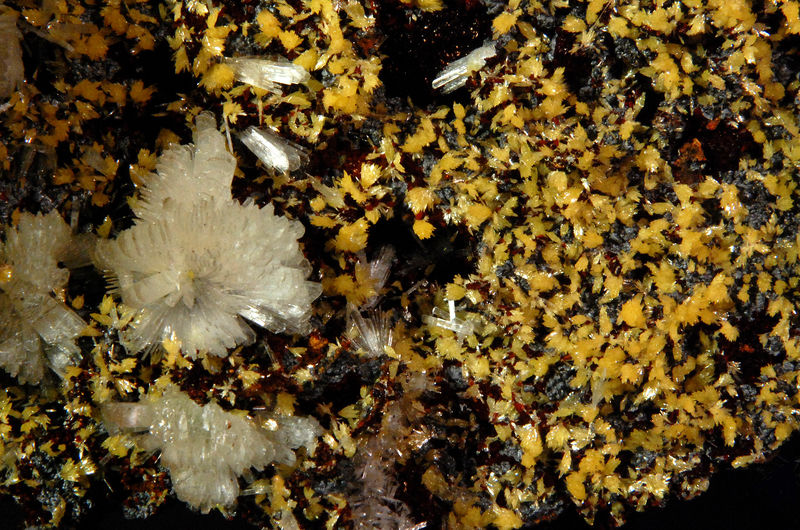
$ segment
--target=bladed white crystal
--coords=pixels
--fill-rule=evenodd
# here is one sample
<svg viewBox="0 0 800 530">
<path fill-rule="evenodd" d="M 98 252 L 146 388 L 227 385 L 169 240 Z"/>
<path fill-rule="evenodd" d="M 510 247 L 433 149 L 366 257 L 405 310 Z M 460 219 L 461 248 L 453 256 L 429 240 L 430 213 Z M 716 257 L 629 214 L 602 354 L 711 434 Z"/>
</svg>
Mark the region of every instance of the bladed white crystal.
<svg viewBox="0 0 800 530">
<path fill-rule="evenodd" d="M 243 132 L 239 136 L 242 141 L 259 159 L 269 169 L 282 173 L 295 170 L 308 162 L 308 155 L 306 150 L 301 146 L 283 138 L 269 130 L 250 126 Z"/>
<path fill-rule="evenodd" d="M 461 339 L 466 337 L 477 331 L 480 325 L 477 321 L 463 319 L 456 317 L 455 303 L 453 300 L 448 300 L 448 312 L 446 313 L 437 307 L 433 307 L 432 314 L 423 316 L 423 320 L 426 324 L 453 331 Z"/>
<path fill-rule="evenodd" d="M 98 242 L 96 258 L 99 265 L 110 273 L 114 290 L 120 294 L 124 303 L 139 312 L 131 328 L 122 335 L 127 348 L 138 351 L 167 339 L 180 339 L 183 353 L 192 358 L 204 351 L 217 356 L 225 356 L 229 348 L 252 342 L 254 333 L 243 317 L 275 332 L 291 331 L 303 333 L 308 331 L 312 301 L 321 294 L 321 285 L 306 280 L 310 269 L 296 242 L 305 230 L 300 223 L 275 215 L 271 204 L 261 208 L 250 202 L 243 204 L 229 198 L 224 201 L 202 201 L 188 209 L 166 206 L 158 219 L 142 219 L 115 239 Z"/>
<path fill-rule="evenodd" d="M 385 347 L 391 347 L 393 342 L 393 332 L 389 316 L 380 310 L 372 308 L 366 312 L 368 316 L 364 317 L 358 308 L 348 305 L 346 314 L 348 335 L 356 347 L 362 351 L 365 356 L 374 358 L 385 355 Z"/>
<path fill-rule="evenodd" d="M 272 92 L 278 92 L 280 89 L 278 85 L 287 85 L 303 83 L 310 79 L 310 75 L 305 69 L 286 60 L 271 60 L 254 57 L 237 57 L 233 58 L 225 58 L 224 63 L 234 71 L 235 78 L 239 81 Z"/>
<path fill-rule="evenodd" d="M 479 48 L 475 49 L 466 56 L 450 63 L 446 66 L 432 82 L 433 89 L 440 89 L 444 93 L 450 93 L 465 85 L 467 80 L 471 74 L 483 68 L 486 60 L 496 55 L 495 43 L 487 43 Z"/>
</svg>

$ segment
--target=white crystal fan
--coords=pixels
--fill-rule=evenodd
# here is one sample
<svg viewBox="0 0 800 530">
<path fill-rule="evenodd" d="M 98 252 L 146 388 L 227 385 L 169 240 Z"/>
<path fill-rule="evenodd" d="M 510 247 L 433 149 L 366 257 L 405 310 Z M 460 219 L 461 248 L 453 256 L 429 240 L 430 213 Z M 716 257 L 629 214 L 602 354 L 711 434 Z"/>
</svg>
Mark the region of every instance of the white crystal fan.
<svg viewBox="0 0 800 530">
<path fill-rule="evenodd" d="M 17 228 L 7 228 L 4 243 L 0 241 L 0 366 L 23 383 L 39 383 L 45 375 L 45 368 L 48 364 L 59 375 L 80 356 L 75 340 L 85 327 L 85 322 L 61 300 L 53 296 L 65 288 L 69 274 L 67 270 L 59 267 L 58 262 L 68 256 L 73 239 L 69 228 L 56 210 L 46 215 L 21 214 Z"/>
<path fill-rule="evenodd" d="M 134 202 L 133 211 L 139 219 L 156 220 L 163 219 L 165 209 L 169 207 L 177 207 L 184 211 L 203 199 L 230 199 L 232 181 L 236 165 L 236 158 L 227 151 L 224 136 L 217 131 L 215 118 L 209 112 L 203 112 L 195 119 L 194 145 L 172 145 L 160 157 L 157 163 L 156 171 L 147 177 L 140 191 L 140 197 Z"/>
<path fill-rule="evenodd" d="M 147 201 L 136 224 L 113 240 L 100 241 L 94 256 L 99 266 L 107 271 L 113 289 L 121 295 L 123 303 L 138 311 L 138 316 L 122 337 L 128 348 L 138 351 L 167 339 L 179 339 L 184 355 L 194 358 L 199 351 L 223 357 L 230 348 L 253 341 L 255 334 L 243 318 L 275 332 L 308 332 L 311 303 L 321 292 L 321 285 L 306 280 L 311 268 L 302 254 L 297 241 L 304 231 L 302 224 L 274 214 L 271 204 L 261 208 L 250 202 L 241 204 L 230 196 L 230 183 L 236 165 L 226 160 L 222 135 L 202 115 L 198 119 L 197 145 L 170 149 L 159 161 L 159 175 L 151 178 L 152 188 L 146 187 L 141 194 Z M 208 173 L 209 166 L 227 172 L 222 175 Z M 213 149 L 212 156 L 200 151 L 207 146 Z M 221 181 L 224 195 L 219 192 Z"/>
<path fill-rule="evenodd" d="M 111 403 L 103 407 L 104 421 L 110 432 L 126 432 L 141 433 L 136 439 L 142 450 L 161 451 L 160 462 L 169 470 L 175 493 L 178 498 L 205 512 L 217 506 L 229 507 L 234 505 L 239 494 L 238 476 L 246 474 L 251 468 L 262 469 L 274 462 L 293 466 L 295 462 L 295 449 L 301 446 L 312 449 L 322 429 L 315 419 L 295 416 L 277 416 L 268 422 L 270 429 L 263 428 L 259 423 L 239 414 L 225 411 L 214 402 L 200 406 L 174 386 L 170 384 L 161 395 L 152 393 L 138 403 Z"/>
</svg>

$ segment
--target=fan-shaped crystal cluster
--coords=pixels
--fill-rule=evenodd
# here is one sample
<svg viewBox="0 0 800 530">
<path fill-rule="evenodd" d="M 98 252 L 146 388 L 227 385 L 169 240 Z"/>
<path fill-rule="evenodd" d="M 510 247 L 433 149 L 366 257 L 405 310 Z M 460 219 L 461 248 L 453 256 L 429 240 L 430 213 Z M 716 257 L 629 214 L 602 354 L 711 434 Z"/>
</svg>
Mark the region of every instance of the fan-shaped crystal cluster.
<svg viewBox="0 0 800 530">
<path fill-rule="evenodd" d="M 194 145 L 173 145 L 162 154 L 157 163 L 156 172 L 149 175 L 140 191 L 140 195 L 133 208 L 134 212 L 140 219 L 150 221 L 162 221 L 166 214 L 177 211 L 185 212 L 204 199 L 211 199 L 227 204 L 231 202 L 231 184 L 236 165 L 236 158 L 227 151 L 224 136 L 216 130 L 216 119 L 208 111 L 198 115 L 195 120 Z"/>
<path fill-rule="evenodd" d="M 213 402 L 200 406 L 174 386 L 168 386 L 162 393 L 152 392 L 139 403 L 115 403 L 104 406 L 104 420 L 110 431 L 136 432 L 142 433 L 138 440 L 140 446 L 147 451 L 161 450 L 160 462 L 169 470 L 174 490 L 178 498 L 206 512 L 216 506 L 233 506 L 239 494 L 238 477 L 252 468 L 261 469 L 274 462 L 292 466 L 296 460 L 293 449 L 304 446 L 310 449 L 322 430 L 315 419 L 292 416 L 277 416 L 262 422 L 263 427 L 246 416 L 224 411 L 220 406 Z"/>
<path fill-rule="evenodd" d="M 171 147 L 159 160 L 156 173 L 147 180 L 134 210 L 139 218 L 133 227 L 123 232 L 114 240 L 101 241 L 96 250 L 96 261 L 107 273 L 113 286 L 126 304 L 139 312 L 125 338 L 128 348 L 138 351 L 166 339 L 181 340 L 183 353 L 193 358 L 200 351 L 223 357 L 229 348 L 252 341 L 255 334 L 243 318 L 275 332 L 307 332 L 309 325 L 311 303 L 321 292 L 321 285 L 306 280 L 311 270 L 297 243 L 304 230 L 300 223 L 275 215 L 271 205 L 260 208 L 251 202 L 241 204 L 231 197 L 230 186 L 236 164 L 234 157 L 225 150 L 224 137 L 217 131 L 214 117 L 202 113 L 196 120 L 195 145 Z"/>
<path fill-rule="evenodd" d="M 70 272 L 58 266 L 59 261 L 69 254 L 72 240 L 71 230 L 55 210 L 45 215 L 21 214 L 17 228 L 6 229 L 5 243 L 0 243 L 0 366 L 24 383 L 38 383 L 44 376 L 48 364 L 59 374 L 80 353 L 74 340 L 85 327 L 84 321 L 59 299 L 53 295 L 63 292 Z"/>
</svg>

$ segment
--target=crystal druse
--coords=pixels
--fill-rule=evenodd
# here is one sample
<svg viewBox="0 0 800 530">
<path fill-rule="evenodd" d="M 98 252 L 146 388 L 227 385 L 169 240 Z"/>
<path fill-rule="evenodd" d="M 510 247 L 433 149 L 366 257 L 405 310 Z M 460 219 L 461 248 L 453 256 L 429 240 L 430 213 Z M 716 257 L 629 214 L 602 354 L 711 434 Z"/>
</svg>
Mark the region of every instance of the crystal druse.
<svg viewBox="0 0 800 530">
<path fill-rule="evenodd" d="M 0 64 L 11 74 L 0 82 L 0 380 L 0 494 L 21 506 L 18 527 L 81 527 L 101 496 L 129 517 L 149 517 L 173 494 L 195 509 L 214 510 L 264 528 L 522 528 L 570 514 L 604 526 L 623 524 L 635 510 L 659 517 L 658 506 L 702 495 L 725 469 L 768 464 L 800 427 L 800 178 L 800 3 L 794 0 L 747 1 L 311 0 L 228 1 L 212 0 L 7 0 L 0 8 Z M 59 247 L 82 248 L 95 240 L 94 267 L 77 266 Z M 50 367 L 58 384 L 34 384 Z"/>
</svg>

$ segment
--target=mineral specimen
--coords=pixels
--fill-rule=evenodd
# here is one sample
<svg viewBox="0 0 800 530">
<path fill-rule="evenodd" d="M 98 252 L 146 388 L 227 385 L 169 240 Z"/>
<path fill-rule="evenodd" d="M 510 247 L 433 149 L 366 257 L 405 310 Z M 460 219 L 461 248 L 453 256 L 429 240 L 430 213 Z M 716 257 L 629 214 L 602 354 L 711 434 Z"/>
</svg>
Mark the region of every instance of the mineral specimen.
<svg viewBox="0 0 800 530">
<path fill-rule="evenodd" d="M 313 455 L 298 452 L 296 467 L 268 466 L 241 475 L 249 484 L 237 502 L 236 518 L 255 527 L 338 528 L 375 525 L 510 529 L 579 516 L 602 527 L 621 525 L 639 510 L 643 522 L 668 516 L 655 509 L 668 503 L 690 510 L 711 500 L 703 492 L 735 467 L 786 469 L 769 458 L 795 459 L 800 415 L 800 245 L 799 2 L 694 1 L 362 0 L 221 1 L 213 0 L 10 1 L 7 13 L 18 17 L 26 79 L 0 105 L 0 219 L 9 225 L 25 211 L 77 212 L 76 232 L 97 234 L 119 267 L 118 293 L 108 294 L 95 270 L 73 270 L 64 297 L 90 324 L 78 341 L 84 361 L 67 369 L 60 388 L 19 385 L 8 376 L 0 397 L 0 493 L 22 513 L 19 527 L 86 526 L 96 499 L 145 518 L 168 500 L 170 480 L 157 454 L 132 450 L 126 435 L 108 436 L 98 410 L 175 384 L 196 403 L 212 402 L 257 417 L 260 410 L 319 421 L 325 430 Z M 264 311 L 270 319 L 295 312 L 310 333 L 263 333 L 245 320 L 269 321 L 249 308 L 269 294 L 247 276 L 286 254 L 293 276 L 267 281 L 287 296 Z M 273 87 L 239 73 L 238 59 L 279 57 L 301 83 Z M 127 350 L 153 307 L 167 312 L 146 342 L 164 347 L 148 357 Z M 236 140 L 254 130 L 281 132 L 263 163 Z M 758 515 L 794 517 L 795 511 L 734 502 Z M 769 502 L 786 493 L 745 482 L 739 484 Z M 204 341 L 226 356 L 197 355 Z M 271 246 L 276 218 L 285 237 Z M 308 269 L 320 286 L 291 287 L 305 282 Z M 394 261 L 379 257 L 388 244 L 396 250 Z M 226 127 L 228 150 L 211 115 Z M 302 155 L 285 148 L 283 142 L 306 146 Z M 198 115 L 194 141 L 187 125 Z"/>
</svg>

